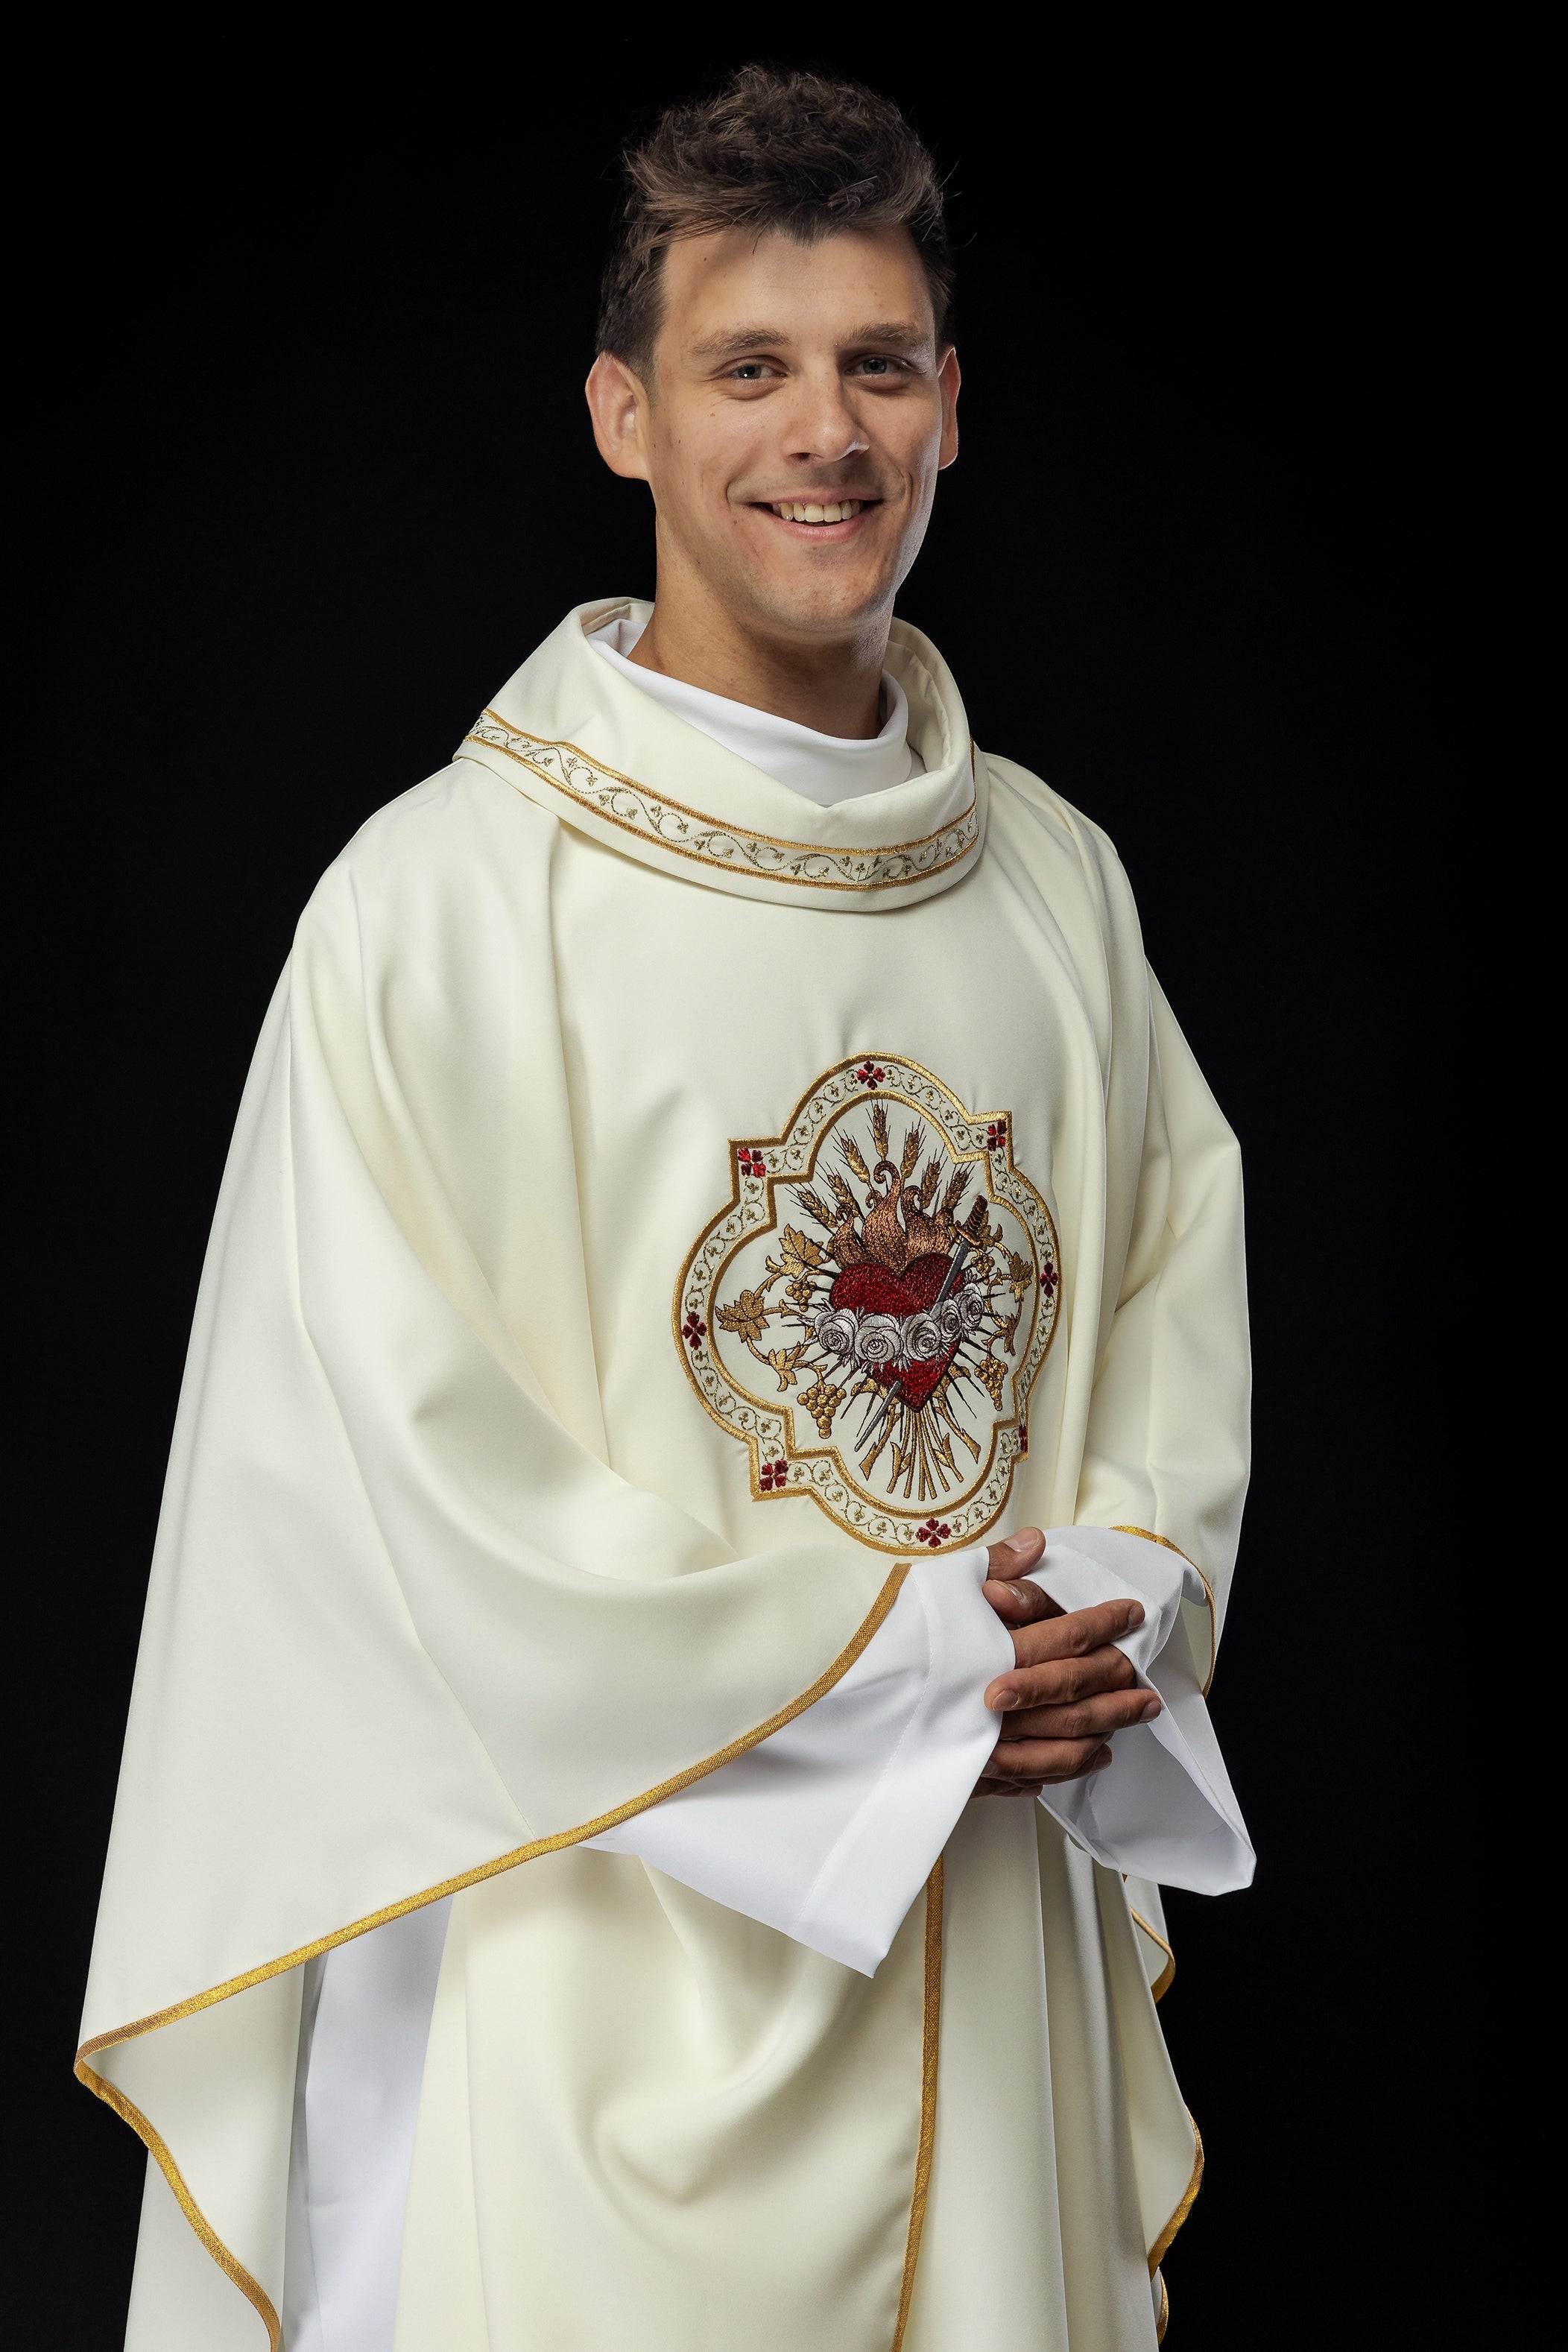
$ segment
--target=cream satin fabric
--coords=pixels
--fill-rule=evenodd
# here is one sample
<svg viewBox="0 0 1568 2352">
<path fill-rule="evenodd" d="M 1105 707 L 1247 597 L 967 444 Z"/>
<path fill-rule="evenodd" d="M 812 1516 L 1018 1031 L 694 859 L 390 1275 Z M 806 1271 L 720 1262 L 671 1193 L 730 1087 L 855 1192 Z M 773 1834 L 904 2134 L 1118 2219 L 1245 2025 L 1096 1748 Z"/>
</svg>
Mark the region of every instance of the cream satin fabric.
<svg viewBox="0 0 1568 2352">
<path fill-rule="evenodd" d="M 1062 1301 L 1007 1518 L 1157 1529 L 1199 1562 L 1223 1607 L 1245 1476 L 1246 1389 L 1236 1150 L 1144 966 L 1127 883 L 1102 837 L 1021 769 L 970 756 L 963 707 L 935 652 L 905 629 L 892 651 L 928 773 L 840 809 L 812 810 L 637 694 L 583 639 L 625 604 L 574 614 L 499 698 L 454 764 L 368 824 L 312 898 L 258 1051 L 216 1223 L 165 1506 L 85 2026 L 84 2067 L 140 2117 L 233 2287 L 217 2333 L 205 2270 L 195 2335 L 181 2315 L 196 2237 L 170 2238 L 153 2189 L 132 2342 L 255 2344 L 282 2293 L 284 2192 L 304 1955 L 398 1906 L 457 1892 L 447 1966 L 462 1970 L 467 2082 L 494 2087 L 469 2116 L 473 2193 L 462 2209 L 488 2333 L 450 2321 L 454 2352 L 595 2352 L 634 2304 L 647 2352 L 701 2343 L 710 2307 L 747 2342 L 879 2352 L 897 2333 L 931 2081 L 922 1902 L 869 1982 L 619 1856 L 563 1850 L 767 1729 L 849 1665 L 895 1592 L 900 1562 L 854 1542 L 803 1498 L 757 1507 L 737 1444 L 696 1405 L 671 1339 L 670 1292 L 735 1136 L 772 1133 L 819 1072 L 871 1047 L 914 1056 L 973 1108 L 1009 1107 L 1018 1153 L 1061 1235 Z M 1148 2253 L 1191 2174 L 1194 2145 L 1168 2074 L 1121 1885 L 1095 1870 L 1069 1896 L 1038 1809 L 999 1807 L 1032 1821 L 985 1887 L 1039 2014 L 996 2035 L 1046 2034 L 1055 2103 L 1058 2015 L 1084 2017 L 1071 2112 L 1104 2095 L 1105 2181 Z M 1016 2301 L 1013 2344 L 1057 2352 L 1076 2296 L 1127 2311 L 1136 2279 L 1058 2184 L 1060 2248 L 1039 2322 Z M 535 2255 L 577 2284 L 552 2335 L 502 2239 L 525 2182 L 513 2114 L 526 2111 L 562 2157 Z M 424 2147 L 459 2086 L 432 2042 L 405 2241 L 408 2292 L 457 2240 L 422 2228 Z M 992 2006 L 950 1891 L 942 2049 Z M 719 2237 L 692 2257 L 717 2147 L 745 2147 Z M 925 2271 L 943 2242 L 942 2102 Z M 562 2075 L 542 2064 L 546 2037 L 582 2053 Z M 596 2262 L 613 2209 L 626 2263 Z M 1129 2076 L 1089 2079 L 1119 2038 Z M 576 746 L 531 765 L 519 743 Z M 784 2053 L 764 2081 L 745 2053 Z M 535 1987 L 505 2015 L 505 1981 Z"/>
</svg>

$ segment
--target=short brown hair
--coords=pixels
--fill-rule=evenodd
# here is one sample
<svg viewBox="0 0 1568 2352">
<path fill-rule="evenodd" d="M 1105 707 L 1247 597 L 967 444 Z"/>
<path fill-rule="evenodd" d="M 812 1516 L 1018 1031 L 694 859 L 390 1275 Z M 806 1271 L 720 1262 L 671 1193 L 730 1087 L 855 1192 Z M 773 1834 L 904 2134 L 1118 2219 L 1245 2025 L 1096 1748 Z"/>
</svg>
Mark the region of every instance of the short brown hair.
<svg viewBox="0 0 1568 2352">
<path fill-rule="evenodd" d="M 680 239 L 728 229 L 776 230 L 807 245 L 847 227 L 904 226 L 914 240 L 930 287 L 939 341 L 947 324 L 953 275 L 941 181 L 932 156 L 893 103 L 860 84 L 813 72 L 752 64 L 736 70 L 711 95 L 674 104 L 623 153 L 626 190 L 602 284 L 598 346 L 647 376 L 660 321 L 660 275 L 667 248 Z"/>
</svg>

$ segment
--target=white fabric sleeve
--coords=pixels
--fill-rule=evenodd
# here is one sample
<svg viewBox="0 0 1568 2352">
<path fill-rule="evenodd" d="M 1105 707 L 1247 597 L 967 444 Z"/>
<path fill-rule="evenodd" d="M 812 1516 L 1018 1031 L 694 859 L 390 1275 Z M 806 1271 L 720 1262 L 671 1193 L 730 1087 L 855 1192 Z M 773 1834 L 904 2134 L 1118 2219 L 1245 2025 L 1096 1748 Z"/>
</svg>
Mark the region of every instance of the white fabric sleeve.
<svg viewBox="0 0 1568 2352">
<path fill-rule="evenodd" d="M 1201 1893 L 1220 1894 L 1248 1885 L 1256 1860 L 1209 1717 L 1182 1617 L 1183 1600 L 1202 1606 L 1206 1597 L 1201 1576 L 1178 1552 L 1123 1530 L 1076 1527 L 1048 1530 L 1046 1553 L 1030 1578 L 1068 1612 L 1127 1596 L 1139 1599 L 1146 1610 L 1142 1625 L 1116 1644 L 1133 1664 L 1140 1685 L 1157 1692 L 1164 1705 L 1156 1720 L 1113 1734 L 1111 1766 L 1084 1780 L 1047 1787 L 1038 1801 L 1097 1861 L 1125 1874 Z"/>
<path fill-rule="evenodd" d="M 983 1704 L 985 1686 L 1015 1663 L 1011 1636 L 982 1596 L 987 1553 L 980 1547 L 916 1561 L 885 1621 L 838 1684 L 788 1725 L 731 1763 L 587 1843 L 601 1850 L 633 1853 L 686 1885 L 865 1974 L 873 1974 L 944 1845 L 995 1742 L 1000 1719 Z"/>
<path fill-rule="evenodd" d="M 450 1909 L 449 1896 L 407 1914 L 306 1963 L 285 2225 L 284 2352 L 392 2352 L 403 2223 L 431 2017 Z"/>
</svg>

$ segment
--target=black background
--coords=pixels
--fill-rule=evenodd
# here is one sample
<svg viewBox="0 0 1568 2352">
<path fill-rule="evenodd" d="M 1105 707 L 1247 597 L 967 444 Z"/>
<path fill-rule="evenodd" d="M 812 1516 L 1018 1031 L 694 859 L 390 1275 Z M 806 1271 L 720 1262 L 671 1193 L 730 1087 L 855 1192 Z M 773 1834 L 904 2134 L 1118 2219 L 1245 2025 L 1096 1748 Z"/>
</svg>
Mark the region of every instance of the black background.
<svg viewBox="0 0 1568 2352">
<path fill-rule="evenodd" d="M 1247 1895 L 1171 1901 L 1179 1973 L 1162 2016 L 1210 2158 L 1205 2189 L 1168 2265 L 1173 2349 L 1459 2341 L 1468 2305 L 1461 2208 L 1475 2169 L 1476 2073 L 1451 2033 L 1466 1959 L 1442 1888 L 1471 1831 L 1432 1699 L 1446 1572 L 1434 1518 L 1454 1426 L 1422 1400 L 1466 1278 L 1463 1235 L 1447 1216 L 1458 1022 L 1456 905 L 1499 920 L 1475 823 L 1521 791 L 1522 619 L 1499 513 L 1524 415 L 1508 384 L 1521 215 L 1496 229 L 1508 110 L 1470 60 L 1300 26 L 1164 38 L 1109 18 L 1098 47 L 1058 36 L 847 42 L 826 50 L 629 34 L 601 19 L 581 41 L 387 34 L 353 51 L 252 33 L 227 51 L 94 51 L 71 59 L 68 138 L 12 226 L 29 325 L 18 376 L 37 405 L 16 457 L 37 512 L 20 624 L 38 748 L 12 782 L 12 1058 L 32 1089 L 18 1156 L 32 1171 L 16 1268 L 28 1341 L 23 1610 L 22 1927 L 39 1941 L 24 2038 L 39 2232 L 12 2276 L 28 2343 L 118 2345 L 142 2166 L 133 2137 L 68 2076 L 167 1437 L 207 1223 L 253 1035 L 312 881 L 365 814 L 444 761 L 475 711 L 571 604 L 653 587 L 647 494 L 599 467 L 581 403 L 617 142 L 641 113 L 748 53 L 826 60 L 898 96 L 952 174 L 965 444 L 900 608 L 942 645 L 983 744 L 1028 763 L 1110 830 L 1138 890 L 1151 956 L 1246 1150 L 1258 1359 L 1257 1473 L 1215 1713 L 1262 1861 Z M 1516 114 L 1508 169 L 1530 160 Z"/>
</svg>

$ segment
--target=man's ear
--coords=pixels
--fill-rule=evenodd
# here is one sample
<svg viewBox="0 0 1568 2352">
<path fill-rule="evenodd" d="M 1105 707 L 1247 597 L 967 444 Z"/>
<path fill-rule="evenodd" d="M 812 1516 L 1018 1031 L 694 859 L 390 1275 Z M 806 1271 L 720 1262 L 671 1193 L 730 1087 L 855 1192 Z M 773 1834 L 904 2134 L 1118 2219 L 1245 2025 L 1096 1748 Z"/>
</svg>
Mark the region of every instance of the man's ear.
<svg viewBox="0 0 1568 2352">
<path fill-rule="evenodd" d="M 955 350 L 950 345 L 943 353 L 938 371 L 938 381 L 942 404 L 942 423 L 939 464 L 943 469 L 954 462 L 958 453 L 959 440 L 956 413 L 961 374 Z"/>
<path fill-rule="evenodd" d="M 626 363 L 609 353 L 601 352 L 595 361 L 584 385 L 597 450 L 612 471 L 625 478 L 649 479 L 649 468 L 646 448 L 646 418 L 649 399 L 639 379 Z"/>
</svg>

